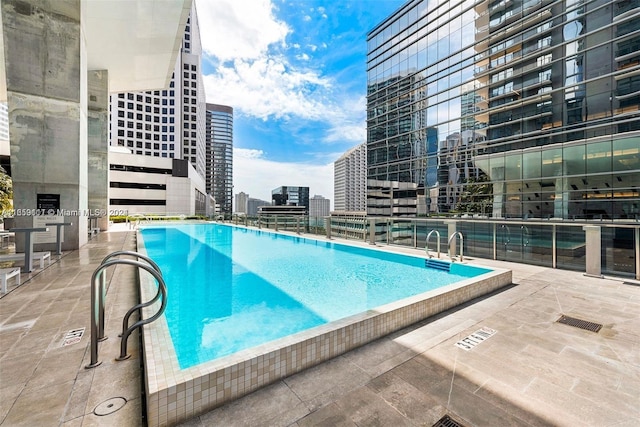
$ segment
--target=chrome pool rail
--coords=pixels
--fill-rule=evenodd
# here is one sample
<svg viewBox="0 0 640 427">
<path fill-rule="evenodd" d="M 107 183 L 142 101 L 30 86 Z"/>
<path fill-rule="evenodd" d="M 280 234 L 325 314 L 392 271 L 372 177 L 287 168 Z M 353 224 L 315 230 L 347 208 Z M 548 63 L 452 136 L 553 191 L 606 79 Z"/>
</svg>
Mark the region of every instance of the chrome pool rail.
<svg viewBox="0 0 640 427">
<path fill-rule="evenodd" d="M 448 253 L 449 257 L 453 260 L 455 259 L 455 254 L 452 254 L 451 248 L 452 244 L 451 246 L 452 240 L 455 246 L 455 237 L 458 236 L 460 237 L 460 249 L 459 253 L 460 258 L 460 262 L 463 262 L 463 237 L 462 232 L 458 231 L 456 232 L 455 232 L 449 237 L 448 242 Z M 455 252 L 455 247 L 454 250 Z"/>
<path fill-rule="evenodd" d="M 155 303 L 162 296 L 161 288 L 158 286 L 158 291 L 154 297 L 149 301 L 144 303 L 140 303 L 128 310 L 123 319 L 122 333 L 118 337 L 122 337 L 128 327 L 129 319 L 132 314 Z M 149 264 L 161 275 L 163 275 L 158 265 L 149 257 L 133 251 L 117 251 L 108 255 L 102 260 L 101 265 L 111 258 L 122 255 L 127 255 L 136 257 L 145 261 Z M 102 298 L 101 305 L 102 312 L 99 335 L 99 340 L 104 340 L 104 292 L 100 292 L 99 298 Z M 101 282 L 102 290 L 106 289 L 106 277 L 103 273 L 101 276 Z"/>
<path fill-rule="evenodd" d="M 437 230 L 433 229 L 427 234 L 425 246 L 425 251 L 428 257 L 432 259 L 432 255 L 429 254 L 429 242 L 430 236 L 434 233 L 436 234 L 437 250 L 437 257 L 439 260 L 440 256 L 440 234 Z"/>
<path fill-rule="evenodd" d="M 127 340 L 131 333 L 136 329 L 157 319 L 164 313 L 167 302 L 167 295 L 166 286 L 160 270 L 156 263 L 147 257 L 136 252 L 126 251 L 117 251 L 107 256 L 93 273 L 91 281 L 91 359 L 90 364 L 84 367 L 88 369 L 98 367 L 101 363 L 98 359 L 98 342 L 107 339 L 104 335 L 104 312 L 106 292 L 106 279 L 103 271 L 111 266 L 119 264 L 132 265 L 142 269 L 151 274 L 158 281 L 158 292 L 150 301 L 136 305 L 129 310 L 124 317 L 121 338 L 121 346 L 120 356 L 115 360 L 124 360 L 130 357 L 127 353 Z M 139 320 L 128 328 L 128 320 L 133 313 L 155 303 L 159 299 L 161 299 L 161 305 L 158 311 L 149 318 Z M 131 255 L 143 259 L 147 263 L 136 260 L 124 259 L 110 259 L 120 255 Z"/>
</svg>

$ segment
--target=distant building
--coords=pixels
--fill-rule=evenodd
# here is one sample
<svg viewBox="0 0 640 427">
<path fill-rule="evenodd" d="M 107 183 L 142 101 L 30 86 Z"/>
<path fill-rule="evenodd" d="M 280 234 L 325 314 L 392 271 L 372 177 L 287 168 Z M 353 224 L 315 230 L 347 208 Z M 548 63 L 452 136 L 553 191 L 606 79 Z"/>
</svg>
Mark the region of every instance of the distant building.
<svg viewBox="0 0 640 427">
<path fill-rule="evenodd" d="M 248 198 L 247 203 L 247 213 L 246 211 L 247 216 L 257 216 L 259 211 L 259 208 L 263 206 L 270 206 L 271 202 L 253 198 Z"/>
<path fill-rule="evenodd" d="M 309 199 L 309 217 L 324 217 L 330 215 L 330 199 L 325 198 L 320 195 L 315 195 Z"/>
<path fill-rule="evenodd" d="M 344 153 L 334 164 L 334 211 L 366 211 L 367 188 L 366 184 L 367 174 L 367 147 L 365 142 Z"/>
<path fill-rule="evenodd" d="M 183 159 L 190 161 L 200 175 L 205 178 L 205 95 L 201 69 L 201 46 L 197 16 L 194 2 L 184 31 L 181 48 L 174 67 L 173 76 L 167 89 L 141 92 L 116 93 L 110 94 L 110 145 L 128 148 L 134 154 L 155 157 Z"/>
<path fill-rule="evenodd" d="M 248 212 L 248 207 L 249 195 L 243 192 L 241 192 L 235 195 L 234 213 L 242 213 L 247 214 Z"/>
<path fill-rule="evenodd" d="M 111 147 L 109 154 L 109 212 L 121 212 L 123 214 L 194 215 L 211 215 L 213 211 L 207 212 L 208 203 L 204 181 L 187 160 L 135 155 L 122 148 Z"/>
<path fill-rule="evenodd" d="M 282 186 L 272 190 L 272 200 L 274 206 L 304 206 L 308 213 L 309 209 L 309 187 Z"/>
<path fill-rule="evenodd" d="M 229 214 L 233 212 L 232 206 L 233 196 L 233 108 L 228 106 L 206 103 L 206 173 L 205 178 L 208 193 L 212 195 L 220 207 L 220 214 Z"/>
</svg>

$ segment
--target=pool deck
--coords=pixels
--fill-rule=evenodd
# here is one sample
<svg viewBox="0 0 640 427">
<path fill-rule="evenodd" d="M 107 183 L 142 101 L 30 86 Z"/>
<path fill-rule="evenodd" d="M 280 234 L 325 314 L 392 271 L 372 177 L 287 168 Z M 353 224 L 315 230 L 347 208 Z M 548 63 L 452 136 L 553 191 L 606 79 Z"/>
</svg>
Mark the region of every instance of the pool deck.
<svg viewBox="0 0 640 427">
<path fill-rule="evenodd" d="M 639 426 L 640 418 L 640 287 L 635 281 L 618 278 L 591 278 L 577 272 L 472 258 L 474 264 L 512 269 L 514 286 L 446 312 L 278 382 L 181 425 L 186 426 L 389 426 L 420 425 L 431 426 L 446 414 L 466 426 Z M 133 267 L 119 266 L 110 271 L 106 311 L 106 333 L 110 338 L 100 345 L 101 366 L 88 370 L 83 367 L 89 363 L 90 276 L 103 257 L 115 250 L 135 248 L 135 234 L 130 231 L 101 232 L 82 248 L 54 258 L 51 266 L 22 277 L 23 284 L 16 289 L 11 278 L 8 294 L 0 297 L 0 426 L 144 426 L 138 334 L 134 332 L 129 341 L 130 360 L 115 362 L 120 350 L 117 335 L 123 315 L 136 298 Z M 498 331 L 466 352 L 454 344 L 484 326 Z M 598 334 L 555 322 L 563 314 L 604 325 Z M 61 345 L 67 331 L 86 328 L 80 343 Z M 423 251 L 398 248 L 399 252 L 418 253 Z M 101 412 L 115 412 L 100 417 L 93 412 Z"/>
</svg>

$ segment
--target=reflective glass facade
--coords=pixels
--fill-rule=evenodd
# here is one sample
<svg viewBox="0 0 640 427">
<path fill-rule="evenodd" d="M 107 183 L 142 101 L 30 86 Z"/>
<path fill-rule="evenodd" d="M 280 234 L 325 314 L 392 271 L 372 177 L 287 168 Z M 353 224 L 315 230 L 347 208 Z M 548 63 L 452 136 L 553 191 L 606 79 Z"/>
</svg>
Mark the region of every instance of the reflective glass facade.
<svg viewBox="0 0 640 427">
<path fill-rule="evenodd" d="M 407 3 L 368 34 L 368 84 L 367 109 L 368 214 L 399 216 L 454 212 L 478 214 L 495 218 L 640 219 L 640 0 L 609 1 L 545 0 L 443 1 L 414 0 Z M 380 209 L 382 193 L 391 194 L 390 209 Z M 393 206 L 416 206 L 411 209 L 397 209 Z M 393 189 L 410 188 L 402 194 Z"/>
<path fill-rule="evenodd" d="M 233 108 L 228 106 L 206 103 L 206 172 L 205 179 L 207 192 L 213 196 L 221 214 L 232 214 L 233 208 Z"/>
</svg>

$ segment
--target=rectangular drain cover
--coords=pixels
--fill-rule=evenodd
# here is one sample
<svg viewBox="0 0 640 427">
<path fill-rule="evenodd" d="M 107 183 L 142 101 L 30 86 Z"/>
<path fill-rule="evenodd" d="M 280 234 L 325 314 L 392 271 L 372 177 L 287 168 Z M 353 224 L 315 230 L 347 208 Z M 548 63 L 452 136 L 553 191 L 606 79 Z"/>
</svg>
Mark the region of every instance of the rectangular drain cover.
<svg viewBox="0 0 640 427">
<path fill-rule="evenodd" d="M 456 346 L 466 351 L 472 350 L 476 346 L 480 343 L 489 338 L 497 332 L 496 330 L 486 327 L 484 327 L 455 343 Z"/>
<path fill-rule="evenodd" d="M 464 425 L 454 420 L 447 415 L 445 415 L 445 416 L 436 422 L 433 426 L 434 427 L 464 427 Z"/>
<path fill-rule="evenodd" d="M 562 315 L 557 321 L 557 322 L 582 329 L 594 332 L 599 332 L 603 325 L 579 319 L 564 315 Z"/>
<path fill-rule="evenodd" d="M 66 346 L 80 342 L 85 330 L 84 326 L 83 328 L 76 329 L 68 331 L 65 335 L 63 339 L 62 346 Z"/>
</svg>

